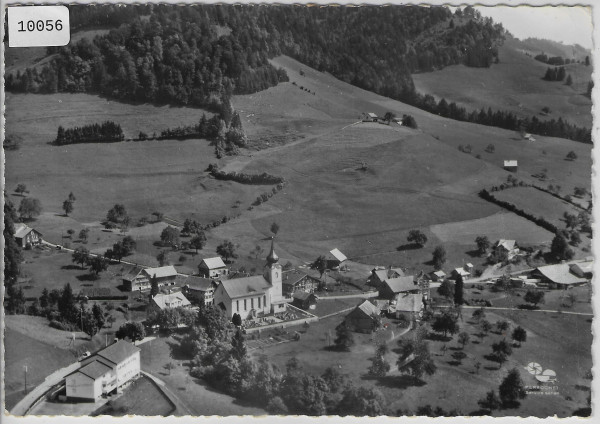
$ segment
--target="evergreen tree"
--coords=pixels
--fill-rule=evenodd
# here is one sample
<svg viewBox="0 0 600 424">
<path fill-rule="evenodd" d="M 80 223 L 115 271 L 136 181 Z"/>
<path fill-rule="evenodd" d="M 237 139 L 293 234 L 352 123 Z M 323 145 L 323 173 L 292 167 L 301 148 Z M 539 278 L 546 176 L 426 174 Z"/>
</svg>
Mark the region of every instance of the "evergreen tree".
<svg viewBox="0 0 600 424">
<path fill-rule="evenodd" d="M 464 302 L 464 284 L 463 277 L 459 274 L 455 281 L 454 297 L 454 301 L 455 305 L 462 305 Z"/>
<path fill-rule="evenodd" d="M 520 404 L 519 400 L 526 398 L 526 392 L 518 370 L 514 367 L 503 380 L 499 387 L 499 394 L 503 407 L 510 408 L 518 407 Z"/>
<path fill-rule="evenodd" d="M 239 361 L 246 358 L 247 353 L 247 348 L 246 348 L 244 335 L 242 334 L 241 330 L 237 330 L 232 339 L 232 346 L 231 353 L 233 357 Z"/>
</svg>

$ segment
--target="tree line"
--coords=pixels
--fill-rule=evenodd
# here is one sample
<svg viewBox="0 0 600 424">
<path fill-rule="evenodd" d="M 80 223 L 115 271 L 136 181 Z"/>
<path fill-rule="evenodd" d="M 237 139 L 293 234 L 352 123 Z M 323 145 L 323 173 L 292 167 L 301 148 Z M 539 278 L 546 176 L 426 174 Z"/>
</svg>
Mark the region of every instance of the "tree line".
<svg viewBox="0 0 600 424">
<path fill-rule="evenodd" d="M 216 165 L 210 165 L 210 174 L 215 178 L 219 180 L 234 181 L 242 184 L 259 185 L 267 185 L 284 184 L 284 178 L 276 176 L 264 172 L 261 174 L 247 174 L 235 172 L 231 172 L 227 173 L 223 171 L 220 171 Z"/>
<path fill-rule="evenodd" d="M 57 136 L 54 142 L 57 145 L 63 145 L 80 143 L 103 142 L 116 142 L 124 140 L 124 135 L 121 126 L 111 121 L 106 121 L 101 124 L 93 124 L 77 127 L 65 129 L 61 126 L 58 127 Z"/>
</svg>

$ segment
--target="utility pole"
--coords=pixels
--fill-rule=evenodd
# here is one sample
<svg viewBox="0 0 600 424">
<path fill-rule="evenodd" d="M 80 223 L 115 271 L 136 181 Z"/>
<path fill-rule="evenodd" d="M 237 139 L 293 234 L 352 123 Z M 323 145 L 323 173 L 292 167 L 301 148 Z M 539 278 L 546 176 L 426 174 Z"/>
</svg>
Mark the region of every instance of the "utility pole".
<svg viewBox="0 0 600 424">
<path fill-rule="evenodd" d="M 28 369 L 27 365 L 24 365 L 24 378 L 25 394 L 27 394 L 27 373 Z"/>
</svg>

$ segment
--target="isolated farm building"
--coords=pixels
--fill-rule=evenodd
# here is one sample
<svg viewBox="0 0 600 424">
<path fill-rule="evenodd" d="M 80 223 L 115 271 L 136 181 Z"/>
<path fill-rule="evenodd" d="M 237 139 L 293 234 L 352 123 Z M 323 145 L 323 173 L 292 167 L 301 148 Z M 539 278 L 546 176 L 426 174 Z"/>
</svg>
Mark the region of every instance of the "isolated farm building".
<svg viewBox="0 0 600 424">
<path fill-rule="evenodd" d="M 147 308 L 147 315 L 150 315 L 168 309 L 176 308 L 180 307 L 185 308 L 191 308 L 191 303 L 185 296 L 182 292 L 175 292 L 167 294 L 158 294 L 152 297 Z"/>
<path fill-rule="evenodd" d="M 220 278 L 228 275 L 228 269 L 223 261 L 221 257 L 213 257 L 209 258 L 204 258 L 198 267 L 201 275 L 206 278 Z"/>
<path fill-rule="evenodd" d="M 345 318 L 345 324 L 353 331 L 367 333 L 374 331 L 378 327 L 380 320 L 380 310 L 368 300 L 365 300 L 355 307 Z"/>
<path fill-rule="evenodd" d="M 516 172 L 518 169 L 518 161 L 516 160 L 505 160 L 504 163 L 504 169 L 511 172 Z"/>
<path fill-rule="evenodd" d="M 525 139 L 534 142 L 532 141 L 536 141 L 536 140 L 532 135 L 532 134 L 527 133 L 522 137 Z"/>
<path fill-rule="evenodd" d="M 386 279 L 379 288 L 379 298 L 391 300 L 399 293 L 417 293 L 420 289 L 419 285 L 415 283 L 414 276 L 403 276 L 394 278 Z"/>
<path fill-rule="evenodd" d="M 348 259 L 339 249 L 335 248 L 329 252 L 325 257 L 326 263 L 326 269 L 336 269 L 341 267 L 343 263 Z"/>
<path fill-rule="evenodd" d="M 41 244 L 42 240 L 42 234 L 38 231 L 22 223 L 19 223 L 14 225 L 15 232 L 14 236 L 17 243 L 20 247 L 24 249 L 28 249 L 34 246 Z"/>
<path fill-rule="evenodd" d="M 499 239 L 493 246 L 491 255 L 496 261 L 500 261 L 511 260 L 515 255 L 519 253 L 519 249 L 518 248 L 515 240 L 511 240 Z"/>
<path fill-rule="evenodd" d="M 391 267 L 387 268 L 374 268 L 372 271 L 367 283 L 371 286 L 378 288 L 382 285 L 385 280 L 404 276 L 404 271 L 400 268 L 394 268 Z"/>
<path fill-rule="evenodd" d="M 232 317 L 236 312 L 244 319 L 254 318 L 260 315 L 282 312 L 286 311 L 286 303 L 283 295 L 282 282 L 282 268 L 278 261 L 278 257 L 275 252 L 273 241 L 267 259 L 263 275 L 224 280 L 219 283 L 214 293 L 214 304 L 224 310 L 227 316 Z"/>
<path fill-rule="evenodd" d="M 378 115 L 372 112 L 368 112 L 370 113 L 363 113 L 362 118 L 363 121 L 366 122 L 376 122 L 379 120 Z"/>
<path fill-rule="evenodd" d="M 532 272 L 532 276 L 540 279 L 540 283 L 537 284 L 543 287 L 547 287 L 551 289 L 565 289 L 576 286 L 582 285 L 588 282 L 588 279 L 584 277 L 580 277 L 572 273 L 569 264 L 557 264 L 553 265 L 549 265 L 538 267 Z"/>
<path fill-rule="evenodd" d="M 458 267 L 460 268 L 456 268 L 452 271 L 451 276 L 454 278 L 458 278 L 459 274 L 464 279 L 466 279 L 470 277 L 471 273 L 463 268 L 464 267 Z"/>
<path fill-rule="evenodd" d="M 408 320 L 416 319 L 421 317 L 424 306 L 422 293 L 399 293 L 390 303 L 390 313 L 394 313 L 397 318 L 403 317 Z"/>
<path fill-rule="evenodd" d="M 440 270 L 432 272 L 429 275 L 430 279 L 435 282 L 439 282 L 443 281 L 446 277 L 446 273 L 443 271 Z"/>
<path fill-rule="evenodd" d="M 140 349 L 132 344 L 124 340 L 119 340 L 82 361 L 80 368 L 65 377 L 67 399 L 82 400 L 93 402 L 97 400 L 104 394 L 118 391 L 126 383 L 140 374 Z"/>
<path fill-rule="evenodd" d="M 295 292 L 304 292 L 311 293 L 318 289 L 321 282 L 318 278 L 297 270 L 283 271 L 283 279 L 282 283 L 283 293 L 284 297 L 292 297 Z"/>
<path fill-rule="evenodd" d="M 305 310 L 314 309 L 316 308 L 317 300 L 317 296 L 313 293 L 299 291 L 293 294 L 293 300 L 292 305 Z"/>
<path fill-rule="evenodd" d="M 474 267 L 472 263 L 467 263 L 463 265 L 463 269 L 466 271 L 471 273 L 473 271 Z"/>
<path fill-rule="evenodd" d="M 202 304 L 206 306 L 214 304 L 214 292 L 218 284 L 212 279 L 194 276 L 189 276 L 184 281 L 182 290 L 185 296 L 192 302 L 196 304 Z"/>
<path fill-rule="evenodd" d="M 586 278 L 591 281 L 593 274 L 593 267 L 594 263 L 592 259 L 580 262 L 574 263 L 570 265 L 570 269 L 571 273 L 581 278 Z"/>
</svg>

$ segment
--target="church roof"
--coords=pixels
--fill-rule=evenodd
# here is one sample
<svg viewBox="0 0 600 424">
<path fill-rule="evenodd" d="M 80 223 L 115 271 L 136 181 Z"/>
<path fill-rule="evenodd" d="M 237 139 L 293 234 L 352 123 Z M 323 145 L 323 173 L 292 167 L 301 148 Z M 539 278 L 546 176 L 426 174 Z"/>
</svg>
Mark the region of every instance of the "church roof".
<svg viewBox="0 0 600 424">
<path fill-rule="evenodd" d="M 272 286 L 262 275 L 254 276 L 225 280 L 221 282 L 226 293 L 232 299 L 244 297 L 253 295 L 266 293 Z"/>
</svg>

